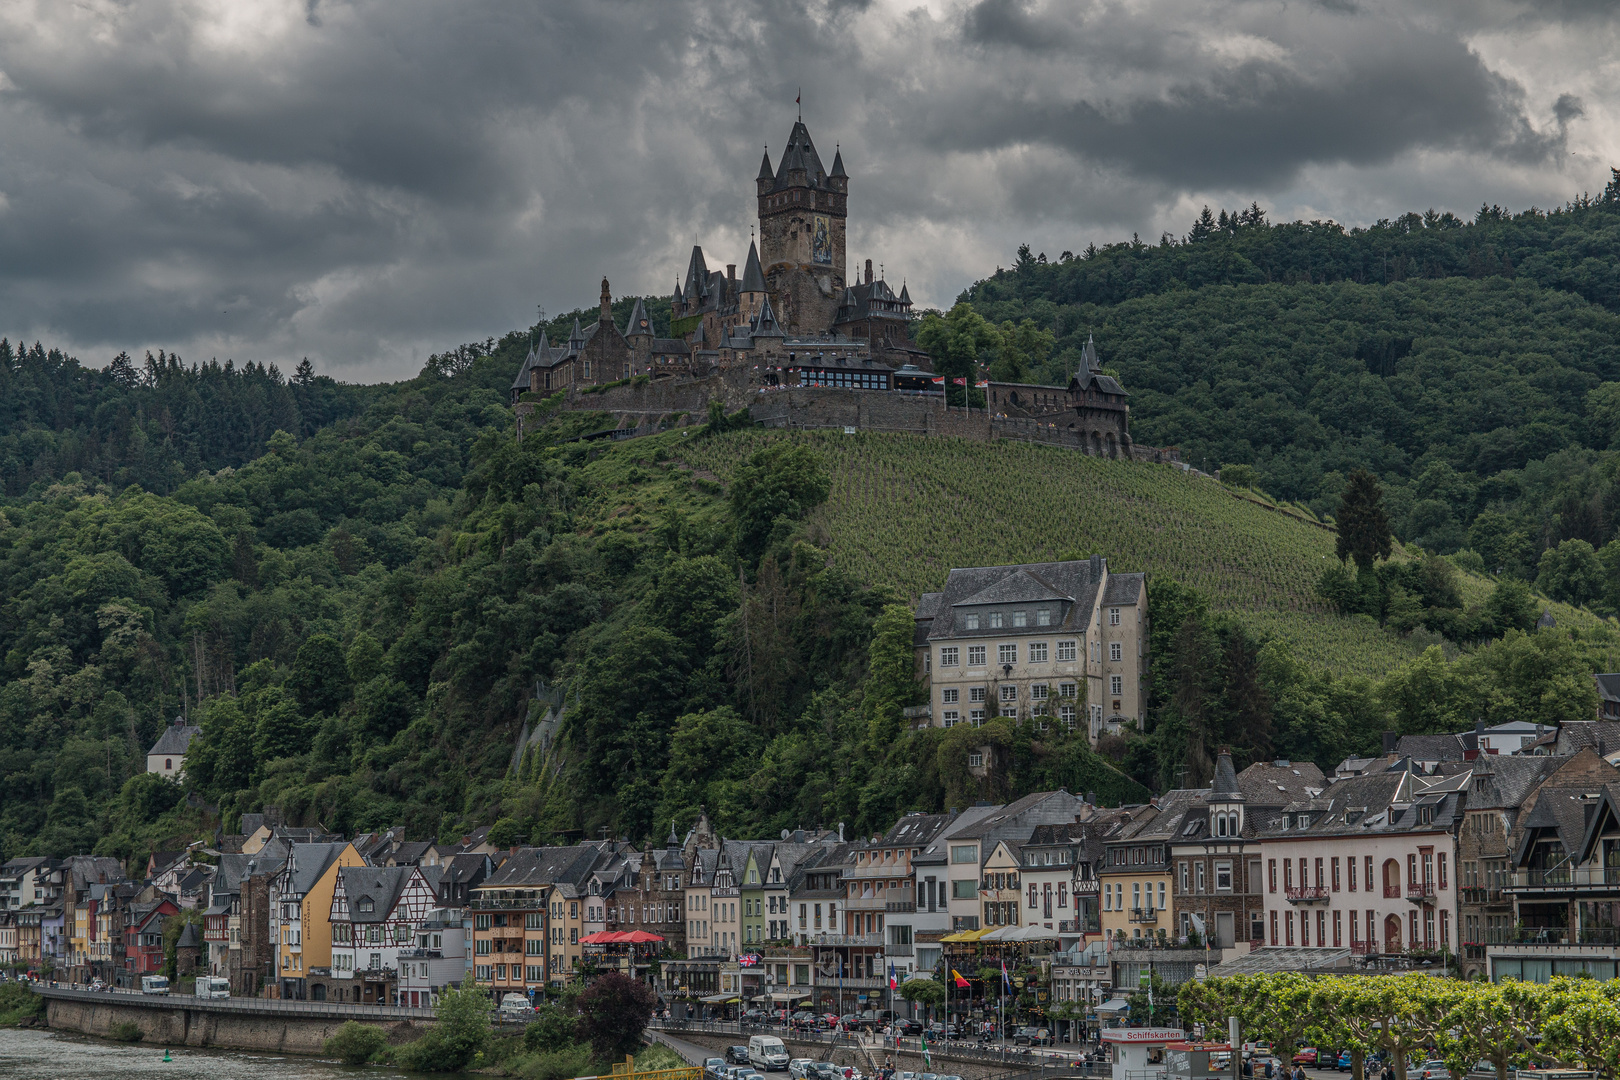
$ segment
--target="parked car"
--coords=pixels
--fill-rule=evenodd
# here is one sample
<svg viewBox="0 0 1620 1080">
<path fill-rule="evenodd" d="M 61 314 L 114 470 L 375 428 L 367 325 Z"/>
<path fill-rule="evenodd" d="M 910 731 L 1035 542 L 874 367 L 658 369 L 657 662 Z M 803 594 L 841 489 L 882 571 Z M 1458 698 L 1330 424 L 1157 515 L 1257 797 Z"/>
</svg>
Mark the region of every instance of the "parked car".
<svg viewBox="0 0 1620 1080">
<path fill-rule="evenodd" d="M 724 1056 L 727 1063 L 735 1065 L 746 1065 L 748 1061 L 748 1047 L 744 1045 L 731 1045 L 726 1048 Z"/>
<path fill-rule="evenodd" d="M 810 1080 L 809 1071 L 815 1064 L 813 1059 L 803 1058 L 796 1058 L 789 1062 L 788 1070 L 791 1080 Z"/>
<path fill-rule="evenodd" d="M 1415 1072 L 1408 1071 L 1408 1080 L 1437 1080 L 1449 1080 L 1451 1073 L 1445 1062 L 1437 1059 L 1431 1059 L 1424 1062 Z"/>
<path fill-rule="evenodd" d="M 718 1057 L 705 1058 L 703 1066 L 706 1077 L 710 1080 L 721 1080 L 721 1075 L 726 1066 L 725 1059 Z"/>
<path fill-rule="evenodd" d="M 1352 1066 L 1352 1052 L 1349 1050 L 1343 1050 L 1338 1056 L 1336 1063 L 1336 1069 L 1339 1071 L 1348 1071 Z"/>
<path fill-rule="evenodd" d="M 840 1080 L 843 1071 L 832 1062 L 823 1061 L 815 1063 L 811 1068 L 813 1080 Z"/>
<path fill-rule="evenodd" d="M 157 975 L 147 975 L 142 977 L 141 984 L 141 993 L 149 995 L 167 995 L 170 991 L 170 982 L 165 976 Z"/>
<path fill-rule="evenodd" d="M 921 1022 L 913 1019 L 901 1019 L 894 1022 L 894 1033 L 899 1036 L 917 1037 L 923 1033 L 923 1026 Z"/>
<path fill-rule="evenodd" d="M 1297 1051 L 1291 1060 L 1291 1064 L 1305 1066 L 1303 1065 L 1316 1066 L 1318 1062 L 1318 1049 L 1313 1047 L 1306 1047 Z"/>
</svg>

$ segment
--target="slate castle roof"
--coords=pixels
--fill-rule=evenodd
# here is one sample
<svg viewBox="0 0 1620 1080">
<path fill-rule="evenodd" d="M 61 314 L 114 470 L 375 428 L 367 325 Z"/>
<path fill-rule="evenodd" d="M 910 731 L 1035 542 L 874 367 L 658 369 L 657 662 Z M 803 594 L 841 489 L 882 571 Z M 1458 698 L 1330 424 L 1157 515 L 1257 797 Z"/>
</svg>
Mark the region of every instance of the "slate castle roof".
<svg viewBox="0 0 1620 1080">
<path fill-rule="evenodd" d="M 178 722 L 165 728 L 162 734 L 148 752 L 148 756 L 164 755 L 173 756 L 184 756 L 193 737 L 200 733 L 200 727 Z"/>
</svg>

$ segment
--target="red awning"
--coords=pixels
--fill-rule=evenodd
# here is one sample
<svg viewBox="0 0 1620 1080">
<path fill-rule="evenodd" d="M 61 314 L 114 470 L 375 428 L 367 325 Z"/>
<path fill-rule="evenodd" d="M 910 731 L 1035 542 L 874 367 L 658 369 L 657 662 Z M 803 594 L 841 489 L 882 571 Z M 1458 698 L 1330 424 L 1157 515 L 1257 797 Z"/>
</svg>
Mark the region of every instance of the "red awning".
<svg viewBox="0 0 1620 1080">
<path fill-rule="evenodd" d="M 609 932 L 603 931 L 587 935 L 580 939 L 580 944 L 604 944 L 616 942 L 622 940 L 623 934 L 616 932 Z"/>
<path fill-rule="evenodd" d="M 653 934 L 639 930 L 622 934 L 619 940 L 631 943 L 640 943 L 663 942 L 666 938 Z"/>
</svg>

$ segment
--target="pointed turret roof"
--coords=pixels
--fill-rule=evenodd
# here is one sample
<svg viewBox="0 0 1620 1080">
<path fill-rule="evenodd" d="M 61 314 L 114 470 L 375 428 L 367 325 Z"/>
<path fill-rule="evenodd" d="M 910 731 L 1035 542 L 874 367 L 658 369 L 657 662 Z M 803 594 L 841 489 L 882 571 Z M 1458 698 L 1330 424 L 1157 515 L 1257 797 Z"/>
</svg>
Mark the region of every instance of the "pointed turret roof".
<svg viewBox="0 0 1620 1080">
<path fill-rule="evenodd" d="M 775 176 L 771 166 L 767 147 L 763 155 L 760 171 L 756 179 L 763 180 L 771 180 Z"/>
<path fill-rule="evenodd" d="M 642 298 L 637 297 L 625 331 L 625 337 L 640 336 L 653 337 L 653 328 L 649 317 L 645 309 Z"/>
<path fill-rule="evenodd" d="M 1088 332 L 1088 338 L 1082 350 L 1081 358 L 1084 370 L 1095 371 L 1100 370 L 1100 364 L 1097 358 L 1092 335 Z"/>
<path fill-rule="evenodd" d="M 1223 749 L 1219 754 L 1211 789 L 1211 801 L 1231 802 L 1243 801 L 1244 797 L 1238 785 L 1230 751 Z"/>
<path fill-rule="evenodd" d="M 677 278 L 673 295 L 673 300 L 676 304 L 680 304 L 683 300 L 683 295 L 681 283 Z"/>
<path fill-rule="evenodd" d="M 751 241 L 743 275 L 740 284 L 739 291 L 743 293 L 757 292 L 764 293 L 766 288 L 755 242 Z"/>
<path fill-rule="evenodd" d="M 700 302 L 708 292 L 709 272 L 700 246 L 694 244 L 685 283 L 685 296 L 689 302 Z"/>
<path fill-rule="evenodd" d="M 569 340 L 570 347 L 576 347 L 582 344 L 585 340 L 577 315 L 573 322 Z"/>
<path fill-rule="evenodd" d="M 912 303 L 907 285 L 903 282 L 902 290 L 898 301 L 908 305 Z"/>
<path fill-rule="evenodd" d="M 835 148 L 835 157 L 831 173 L 829 175 L 834 178 L 843 178 L 847 179 L 847 174 L 844 167 L 841 156 L 841 149 Z"/>
<path fill-rule="evenodd" d="M 772 311 L 768 295 L 762 305 L 752 336 L 756 338 L 763 337 L 786 338 Z"/>
<path fill-rule="evenodd" d="M 796 121 L 788 141 L 788 145 L 778 165 L 774 185 L 778 189 L 789 186 L 791 173 L 796 170 L 803 170 L 810 185 L 818 185 L 825 175 L 825 171 L 805 126 L 802 121 Z"/>
<path fill-rule="evenodd" d="M 670 831 L 666 841 L 666 848 L 676 848 L 680 846 L 679 838 L 677 833 L 674 819 L 672 817 Z"/>
</svg>

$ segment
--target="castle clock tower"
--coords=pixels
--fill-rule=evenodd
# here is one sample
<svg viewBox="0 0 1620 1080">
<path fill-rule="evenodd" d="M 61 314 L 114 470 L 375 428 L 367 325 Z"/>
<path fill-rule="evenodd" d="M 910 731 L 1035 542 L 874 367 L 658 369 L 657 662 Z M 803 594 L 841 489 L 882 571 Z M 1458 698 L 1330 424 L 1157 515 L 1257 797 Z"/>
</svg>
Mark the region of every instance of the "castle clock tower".
<svg viewBox="0 0 1620 1080">
<path fill-rule="evenodd" d="M 773 174 L 767 150 L 756 181 L 759 203 L 760 255 L 767 287 L 780 323 L 790 336 L 824 334 L 832 327 L 845 286 L 847 193 L 848 178 L 840 154 L 836 154 L 830 174 L 825 171 L 802 119 L 794 124 L 787 146 Z"/>
</svg>

